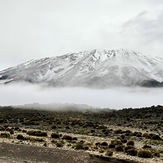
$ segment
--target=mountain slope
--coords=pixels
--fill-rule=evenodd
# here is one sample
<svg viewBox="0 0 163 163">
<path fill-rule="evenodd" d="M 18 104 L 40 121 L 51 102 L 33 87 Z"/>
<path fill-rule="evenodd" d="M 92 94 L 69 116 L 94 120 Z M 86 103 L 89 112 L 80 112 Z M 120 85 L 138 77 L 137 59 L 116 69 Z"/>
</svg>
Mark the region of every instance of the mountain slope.
<svg viewBox="0 0 163 163">
<path fill-rule="evenodd" d="M 49 58 L 45 58 L 37 60 L 32 60 L 17 66 L 4 70 L 0 72 L 0 83 L 26 82 L 35 83 L 41 83 L 46 84 L 52 86 L 73 86 L 96 87 L 100 88 L 114 86 L 134 86 L 138 85 L 145 86 L 163 86 L 163 58 L 155 57 L 149 57 L 137 52 L 120 49 L 121 50 L 94 50 L 68 54 L 61 56 Z"/>
</svg>

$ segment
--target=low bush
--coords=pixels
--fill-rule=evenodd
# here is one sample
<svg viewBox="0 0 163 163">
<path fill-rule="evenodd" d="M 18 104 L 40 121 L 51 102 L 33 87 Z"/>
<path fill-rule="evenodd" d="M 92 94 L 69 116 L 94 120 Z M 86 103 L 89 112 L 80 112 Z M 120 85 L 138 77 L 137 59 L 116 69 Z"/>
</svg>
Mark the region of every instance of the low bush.
<svg viewBox="0 0 163 163">
<path fill-rule="evenodd" d="M 103 142 L 102 141 L 101 146 L 108 146 L 108 143 L 107 142 Z"/>
<path fill-rule="evenodd" d="M 41 138 L 28 137 L 27 139 L 33 142 L 45 142 L 45 140 Z"/>
<path fill-rule="evenodd" d="M 56 145 L 58 147 L 63 147 L 64 145 L 64 143 L 62 142 L 57 142 Z"/>
<path fill-rule="evenodd" d="M 54 129 L 58 128 L 55 126 L 50 127 L 53 129 Z"/>
<path fill-rule="evenodd" d="M 9 131 L 12 136 L 14 134 L 14 130 L 13 129 L 9 129 L 11 130 Z"/>
<path fill-rule="evenodd" d="M 133 156 L 137 156 L 137 150 L 134 148 L 130 148 L 132 149 L 128 149 L 126 152 L 127 154 Z"/>
<path fill-rule="evenodd" d="M 22 130 L 18 127 L 15 127 L 16 132 L 17 131 L 21 131 Z"/>
<path fill-rule="evenodd" d="M 143 133 L 145 134 L 141 135 L 147 139 L 151 139 L 151 136 L 147 133 Z"/>
<path fill-rule="evenodd" d="M 116 151 L 123 152 L 124 150 L 124 146 L 122 145 L 116 145 L 115 148 Z"/>
<path fill-rule="evenodd" d="M 154 140 L 162 140 L 160 136 L 156 134 L 150 134 L 151 138 Z"/>
<path fill-rule="evenodd" d="M 100 146 L 101 143 L 100 142 L 96 142 L 95 144 L 96 146 Z"/>
<path fill-rule="evenodd" d="M 111 144 L 118 145 L 122 145 L 122 144 L 121 140 L 116 139 L 114 140 L 113 141 L 112 139 Z"/>
<path fill-rule="evenodd" d="M 95 130 L 91 130 L 91 133 L 95 133 Z"/>
<path fill-rule="evenodd" d="M 108 147 L 111 148 L 115 148 L 116 145 L 122 145 L 122 142 L 120 140 L 116 139 L 112 140 Z"/>
<path fill-rule="evenodd" d="M 57 133 L 52 133 L 51 136 L 51 138 L 57 138 L 55 139 L 60 138 L 60 135 Z"/>
<path fill-rule="evenodd" d="M 140 132 L 135 132 L 134 131 L 133 136 L 140 137 L 142 136 L 142 133 Z"/>
<path fill-rule="evenodd" d="M 113 151 L 111 150 L 107 150 L 105 154 L 107 156 L 112 156 L 113 155 Z"/>
<path fill-rule="evenodd" d="M 127 140 L 125 139 L 121 139 L 122 144 L 123 143 L 127 143 Z"/>
<path fill-rule="evenodd" d="M 73 137 L 72 140 L 76 140 L 74 141 L 78 140 L 77 137 Z"/>
<path fill-rule="evenodd" d="M 154 156 L 159 157 L 160 157 L 160 153 L 158 152 L 156 152 L 155 151 Z"/>
<path fill-rule="evenodd" d="M 24 136 L 19 134 L 18 136 L 17 134 L 17 139 L 20 140 L 27 140 Z"/>
<path fill-rule="evenodd" d="M 83 143 L 77 143 L 74 147 L 75 150 L 84 150 L 85 148 Z"/>
<path fill-rule="evenodd" d="M 115 144 L 110 143 L 108 147 L 111 148 L 115 148 Z"/>
<path fill-rule="evenodd" d="M 122 134 L 124 132 L 120 129 L 116 130 L 113 132 L 116 134 Z"/>
<path fill-rule="evenodd" d="M 130 130 L 126 130 L 125 133 L 126 136 L 131 136 L 132 135 L 132 131 Z"/>
<path fill-rule="evenodd" d="M 0 135 L 1 138 L 10 138 L 10 134 L 6 132 L 2 133 Z"/>
<path fill-rule="evenodd" d="M 127 142 L 127 145 L 134 146 L 134 141 L 131 141 L 131 140 Z"/>
<path fill-rule="evenodd" d="M 149 148 L 153 148 L 149 145 L 144 145 L 143 148 L 144 149 Z"/>
<path fill-rule="evenodd" d="M 131 149 L 135 149 L 135 147 L 131 146 L 129 146 L 129 145 L 124 148 L 124 149 L 127 154 L 127 152 L 130 148 Z"/>
<path fill-rule="evenodd" d="M 68 135 L 63 135 L 62 139 L 66 140 L 70 140 L 70 141 L 74 139 L 70 136 Z"/>
<path fill-rule="evenodd" d="M 138 153 L 138 157 L 145 158 L 152 158 L 153 156 L 151 152 L 152 151 L 146 150 L 140 150 Z"/>
<path fill-rule="evenodd" d="M 2 126 L 0 126 L 0 131 L 5 131 L 5 128 Z"/>
</svg>

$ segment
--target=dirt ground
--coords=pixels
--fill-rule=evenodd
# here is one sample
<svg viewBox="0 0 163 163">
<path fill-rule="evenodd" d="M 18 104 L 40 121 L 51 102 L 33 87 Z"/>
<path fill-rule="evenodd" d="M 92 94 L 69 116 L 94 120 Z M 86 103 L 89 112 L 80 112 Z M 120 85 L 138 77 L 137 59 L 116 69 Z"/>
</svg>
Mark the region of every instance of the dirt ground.
<svg viewBox="0 0 163 163">
<path fill-rule="evenodd" d="M 4 143 L 0 143 L 0 162 L 3 163 L 37 163 L 35 162 L 42 163 L 109 163 L 130 163 L 131 161 L 124 160 L 111 158 L 112 157 L 104 157 L 100 158 L 96 156 L 88 154 L 89 153 L 78 151 L 73 151 L 60 149 L 54 148 L 39 147 L 33 146 L 24 145 L 16 144 Z"/>
</svg>

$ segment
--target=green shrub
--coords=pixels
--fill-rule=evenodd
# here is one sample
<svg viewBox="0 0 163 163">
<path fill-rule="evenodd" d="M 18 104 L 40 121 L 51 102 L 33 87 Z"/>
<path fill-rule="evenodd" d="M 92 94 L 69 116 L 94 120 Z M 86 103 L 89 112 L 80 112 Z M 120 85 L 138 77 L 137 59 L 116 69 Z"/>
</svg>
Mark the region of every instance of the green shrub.
<svg viewBox="0 0 163 163">
<path fill-rule="evenodd" d="M 1 138 L 10 138 L 10 134 L 6 132 L 2 133 L 0 135 Z"/>
<path fill-rule="evenodd" d="M 108 146 L 108 143 L 107 142 L 103 142 L 102 141 L 101 146 Z"/>
<path fill-rule="evenodd" d="M 84 146 L 84 150 L 89 150 L 89 147 L 88 146 Z"/>
<path fill-rule="evenodd" d="M 95 130 L 91 130 L 91 133 L 95 133 Z"/>
<path fill-rule="evenodd" d="M 84 150 L 85 148 L 83 143 L 77 143 L 74 148 L 76 150 Z"/>
<path fill-rule="evenodd" d="M 110 143 L 108 147 L 111 148 L 115 148 L 115 144 Z"/>
<path fill-rule="evenodd" d="M 14 130 L 13 129 L 9 129 L 11 130 L 9 131 L 12 136 L 14 134 Z"/>
<path fill-rule="evenodd" d="M 131 136 L 132 135 L 132 131 L 130 130 L 126 130 L 125 133 L 126 136 Z"/>
<path fill-rule="evenodd" d="M 116 145 L 115 148 L 116 151 L 123 152 L 124 150 L 124 146 L 122 145 Z"/>
<path fill-rule="evenodd" d="M 128 146 L 130 145 L 126 146 L 124 149 L 126 153 L 129 149 L 136 149 L 132 146 Z"/>
<path fill-rule="evenodd" d="M 144 144 L 143 149 L 150 148 L 152 147 L 149 145 L 145 145 Z"/>
<path fill-rule="evenodd" d="M 134 131 L 133 136 L 140 137 L 142 136 L 142 133 L 140 132 L 135 132 Z"/>
<path fill-rule="evenodd" d="M 67 135 L 63 135 L 62 139 L 66 140 L 70 140 L 70 142 L 73 138 L 71 136 Z"/>
<path fill-rule="evenodd" d="M 147 139 L 151 139 L 151 136 L 147 133 L 143 133 L 145 134 L 141 135 Z"/>
<path fill-rule="evenodd" d="M 113 155 L 113 151 L 111 150 L 107 150 L 105 154 L 107 156 L 112 156 Z"/>
<path fill-rule="evenodd" d="M 132 149 L 128 149 L 126 152 L 127 154 L 133 156 L 137 156 L 137 150 L 134 148 L 130 148 Z"/>
<path fill-rule="evenodd" d="M 24 136 L 19 134 L 18 136 L 17 134 L 17 139 L 20 140 L 27 140 Z"/>
<path fill-rule="evenodd" d="M 122 142 L 120 140 L 116 139 L 114 140 L 112 140 L 108 147 L 111 148 L 115 148 L 116 145 L 122 145 Z"/>
<path fill-rule="evenodd" d="M 2 126 L 0 126 L 0 131 L 5 131 L 5 128 Z"/>
<path fill-rule="evenodd" d="M 124 132 L 120 129 L 116 130 L 113 132 L 116 134 L 122 134 Z"/>
<path fill-rule="evenodd" d="M 96 146 L 100 146 L 102 144 L 100 142 L 96 142 L 95 144 Z"/>
<path fill-rule="evenodd" d="M 120 138 L 121 139 L 125 139 L 125 135 L 121 135 Z"/>
<path fill-rule="evenodd" d="M 20 128 L 19 127 L 15 127 L 15 130 L 18 131 L 19 131 Z"/>
<path fill-rule="evenodd" d="M 62 142 L 57 142 L 56 145 L 58 147 L 63 147 L 64 145 L 64 143 Z"/>
<path fill-rule="evenodd" d="M 155 151 L 154 156 L 159 157 L 160 157 L 160 153 L 158 152 L 156 152 Z"/>
<path fill-rule="evenodd" d="M 134 141 L 129 141 L 128 140 L 127 145 L 134 146 Z"/>
<path fill-rule="evenodd" d="M 74 140 L 74 141 L 78 140 L 77 137 L 73 137 L 72 140 Z"/>
<path fill-rule="evenodd" d="M 40 138 L 28 137 L 27 139 L 33 142 L 45 142 L 44 139 Z"/>
<path fill-rule="evenodd" d="M 123 143 L 127 143 L 127 140 L 126 139 L 122 139 L 121 142 Z"/>
<path fill-rule="evenodd" d="M 153 156 L 151 152 L 152 151 L 146 150 L 140 150 L 138 153 L 138 157 L 147 158 L 152 158 Z"/>
<path fill-rule="evenodd" d="M 122 142 L 120 140 L 116 139 L 114 140 L 113 141 L 112 139 L 111 144 L 118 145 L 122 145 Z"/>
<path fill-rule="evenodd" d="M 154 140 L 162 140 L 160 136 L 156 134 L 150 134 L 151 138 Z"/>
<path fill-rule="evenodd" d="M 60 135 L 57 133 L 52 133 L 51 136 L 51 138 L 57 138 L 55 139 L 60 138 Z"/>
<path fill-rule="evenodd" d="M 53 129 L 54 129 L 58 128 L 55 126 L 50 127 Z"/>
</svg>

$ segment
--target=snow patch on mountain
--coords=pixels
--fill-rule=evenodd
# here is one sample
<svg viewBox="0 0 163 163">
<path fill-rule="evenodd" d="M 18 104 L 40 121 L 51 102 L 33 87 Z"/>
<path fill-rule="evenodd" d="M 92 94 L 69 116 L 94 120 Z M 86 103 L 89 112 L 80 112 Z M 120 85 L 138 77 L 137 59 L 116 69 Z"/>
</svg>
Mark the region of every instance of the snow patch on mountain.
<svg viewBox="0 0 163 163">
<path fill-rule="evenodd" d="M 143 86 L 150 85 L 149 82 L 151 82 L 157 85 L 157 81 L 160 87 L 162 86 L 163 78 L 163 58 L 157 57 L 146 56 L 138 52 L 123 49 L 113 50 L 97 50 L 96 49 L 89 51 L 85 51 L 77 53 L 71 53 L 61 56 L 54 57 L 50 58 L 44 58 L 36 60 L 32 60 L 14 67 L 4 70 L 0 72 L 0 83 L 5 83 L 22 82 L 39 83 L 43 83 L 54 87 L 59 86 L 61 87 L 66 86 L 79 87 L 77 86 L 86 87 L 90 87 L 103 88 L 113 86 L 135 86 L 143 84 Z"/>
</svg>

